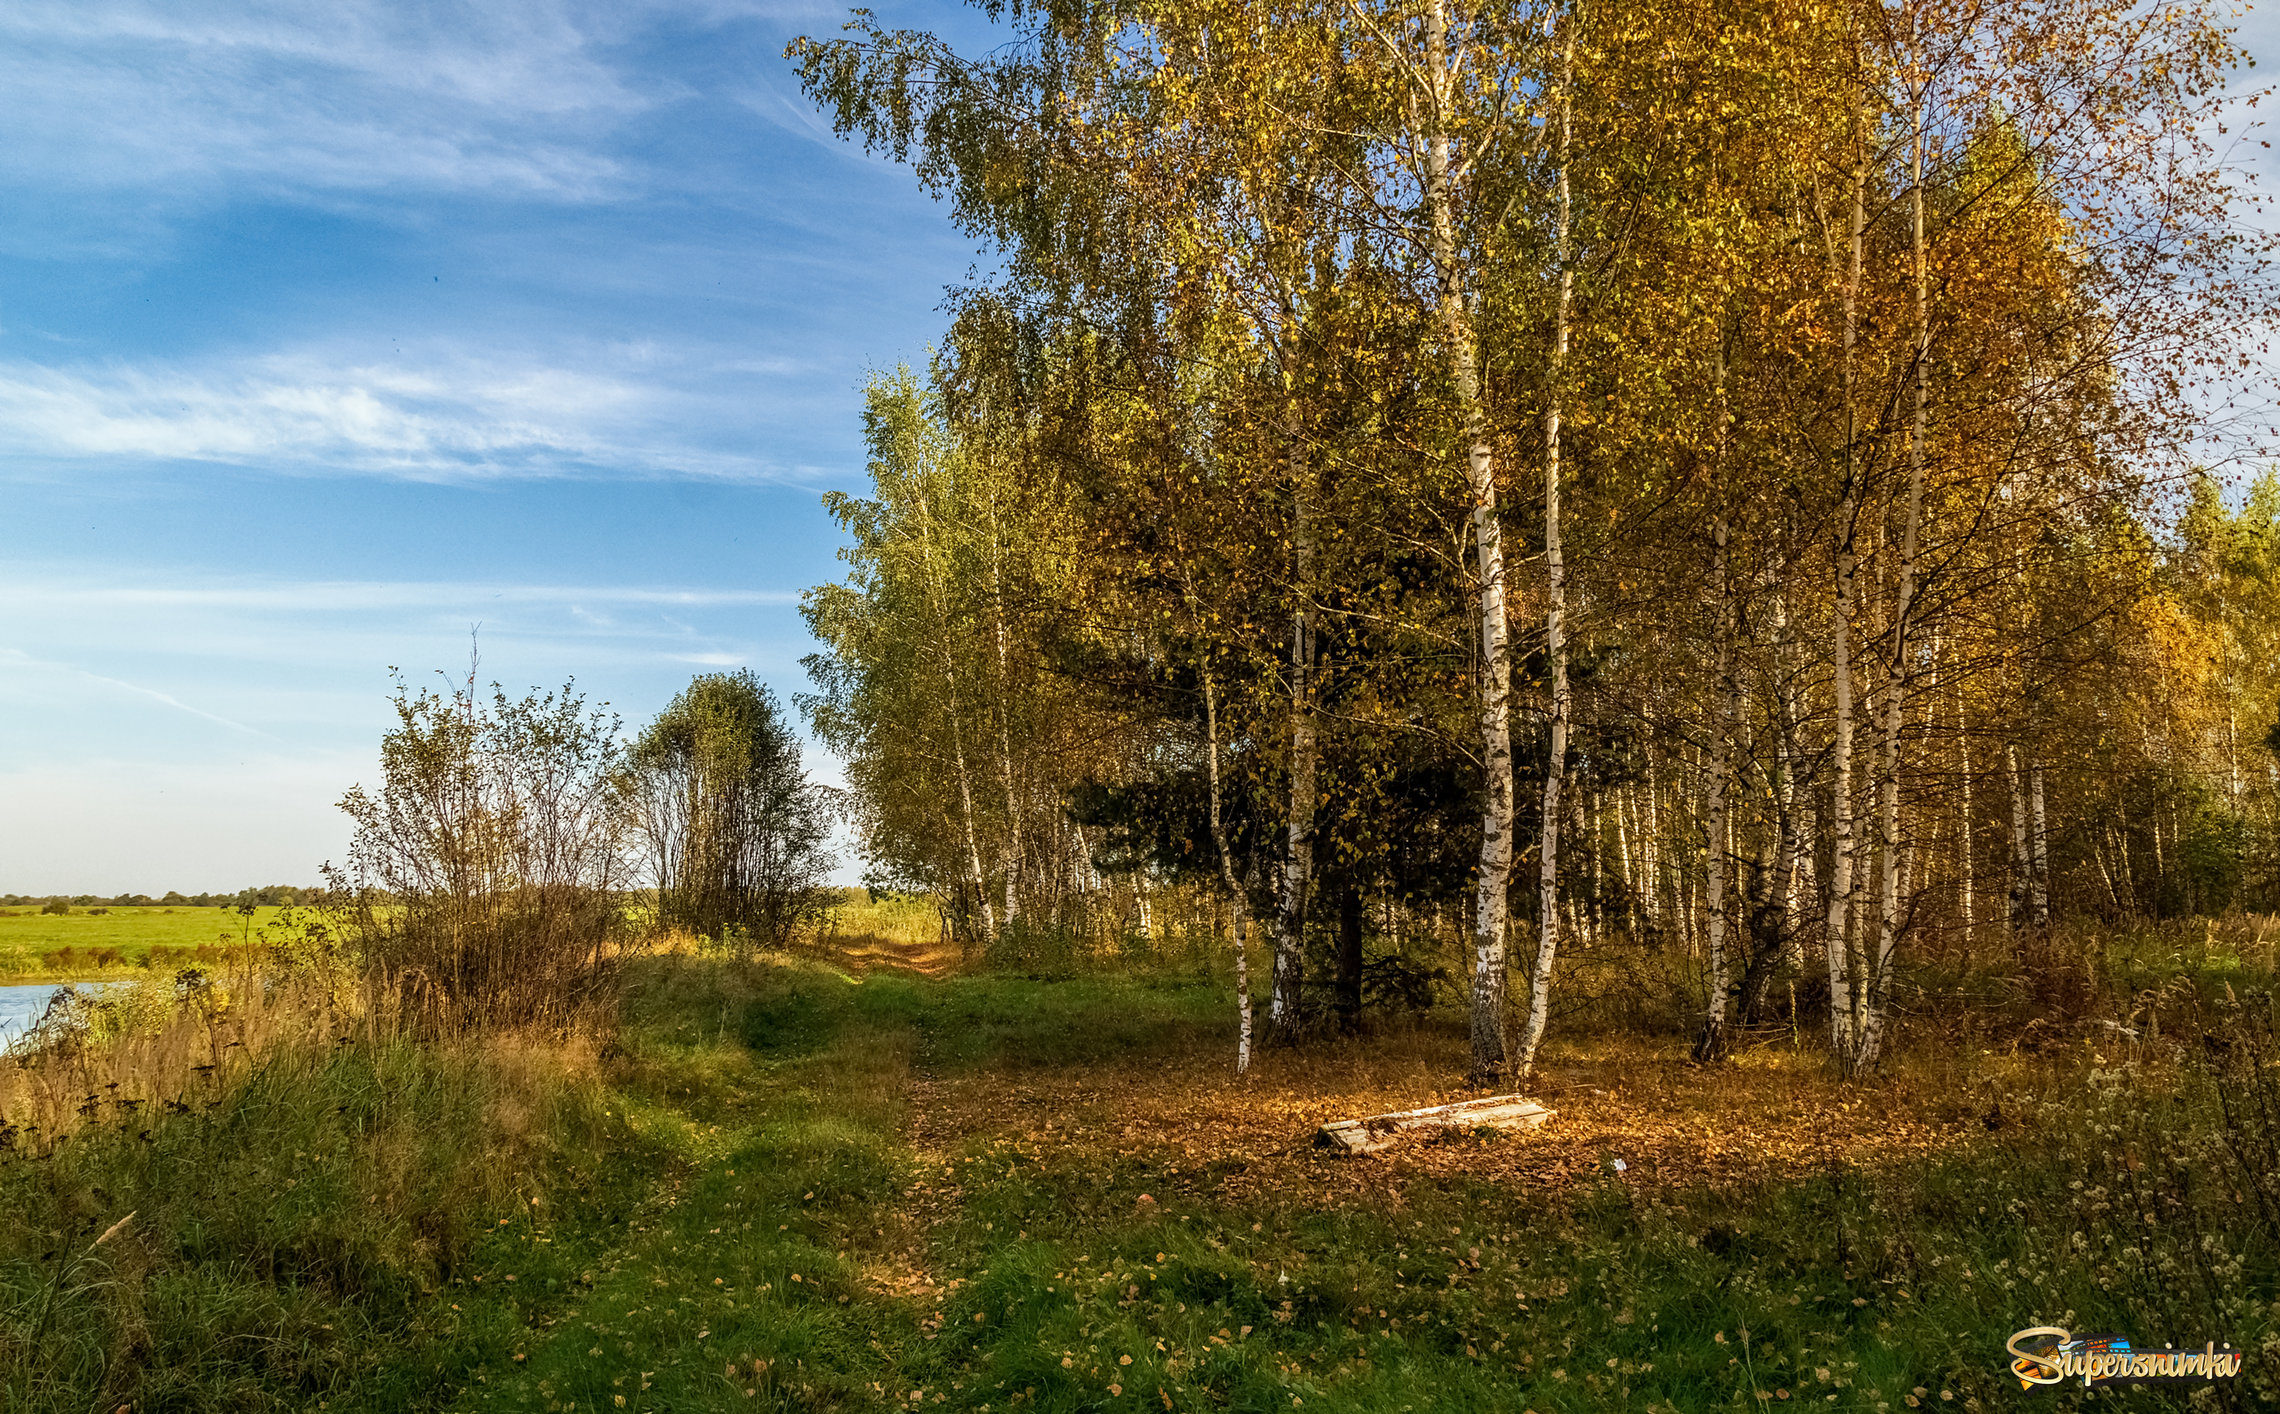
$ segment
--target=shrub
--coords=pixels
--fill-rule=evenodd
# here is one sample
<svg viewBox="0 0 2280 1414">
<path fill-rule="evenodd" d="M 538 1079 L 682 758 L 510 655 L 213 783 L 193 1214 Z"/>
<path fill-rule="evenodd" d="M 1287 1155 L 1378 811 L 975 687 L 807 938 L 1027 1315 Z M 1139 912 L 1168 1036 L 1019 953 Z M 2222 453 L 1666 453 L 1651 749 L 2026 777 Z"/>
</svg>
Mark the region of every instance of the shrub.
<svg viewBox="0 0 2280 1414">
<path fill-rule="evenodd" d="M 827 794 L 803 775 L 799 744 L 766 686 L 747 671 L 699 676 L 652 723 L 630 753 L 641 828 L 657 880 L 660 924 L 736 945 L 787 946 L 795 930 L 818 921 L 838 895 L 824 880 L 833 861 L 826 847 L 830 818 Z"/>
<path fill-rule="evenodd" d="M 341 804 L 356 825 L 347 869 L 328 869 L 330 923 L 346 946 L 383 977 L 441 1010 L 477 1019 L 512 1022 L 564 1017 L 595 998 L 606 986 L 613 941 L 624 924 L 619 895 L 624 812 L 616 719 L 588 709 L 572 685 L 510 701 L 495 683 L 487 701 L 477 694 L 472 675 L 450 693 L 410 692 L 399 680 L 395 703 L 399 726 L 382 741 L 382 782 L 376 792 L 354 787 Z"/>
</svg>

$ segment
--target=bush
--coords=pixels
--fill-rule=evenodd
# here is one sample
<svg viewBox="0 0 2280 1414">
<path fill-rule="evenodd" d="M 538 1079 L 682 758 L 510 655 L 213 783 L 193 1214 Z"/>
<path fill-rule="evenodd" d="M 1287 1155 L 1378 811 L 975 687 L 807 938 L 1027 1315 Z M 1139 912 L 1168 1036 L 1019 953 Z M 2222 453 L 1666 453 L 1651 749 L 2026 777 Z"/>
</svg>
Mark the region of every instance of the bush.
<svg viewBox="0 0 2280 1414">
<path fill-rule="evenodd" d="M 1025 917 L 1003 924 L 996 934 L 983 942 L 979 961 L 985 970 L 1039 977 L 1062 978 L 1074 976 L 1095 961 L 1090 941 L 1073 930 L 1040 924 Z"/>
<path fill-rule="evenodd" d="M 123 949 L 116 946 L 89 946 L 68 945 L 45 951 L 40 956 L 43 968 L 50 973 L 65 973 L 100 970 L 126 965 L 127 959 Z"/>
<path fill-rule="evenodd" d="M 72 906 L 67 900 L 57 899 L 46 903 L 40 910 L 41 915 L 68 916 L 72 911 Z"/>
<path fill-rule="evenodd" d="M 797 929 L 819 922 L 839 895 L 824 880 L 834 861 L 826 848 L 831 815 L 827 792 L 805 779 L 799 745 L 767 687 L 746 672 L 700 676 L 667 706 L 630 752 L 639 816 L 658 886 L 659 923 L 746 951 L 752 944 L 786 947 Z"/>
<path fill-rule="evenodd" d="M 330 923 L 341 941 L 380 976 L 440 1009 L 483 1021 L 561 1020 L 606 990 L 613 944 L 623 927 L 619 877 L 624 816 L 616 719 L 588 709 L 572 687 L 510 701 L 494 683 L 488 702 L 478 696 L 472 676 L 449 693 L 411 692 L 399 682 L 394 704 L 400 725 L 382 741 L 382 784 L 376 792 L 353 788 L 341 803 L 356 825 L 347 869 L 328 869 Z"/>
</svg>

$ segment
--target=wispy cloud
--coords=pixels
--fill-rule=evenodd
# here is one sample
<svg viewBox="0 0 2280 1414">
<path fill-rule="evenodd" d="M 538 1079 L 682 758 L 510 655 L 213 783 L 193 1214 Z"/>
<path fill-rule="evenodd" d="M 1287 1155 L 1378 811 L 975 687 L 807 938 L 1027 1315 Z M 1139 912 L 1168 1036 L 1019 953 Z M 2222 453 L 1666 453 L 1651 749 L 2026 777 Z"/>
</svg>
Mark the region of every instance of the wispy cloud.
<svg viewBox="0 0 2280 1414">
<path fill-rule="evenodd" d="M 726 421 L 715 400 L 642 376 L 661 362 L 654 350 L 636 345 L 601 367 L 577 368 L 456 352 L 397 364 L 335 362 L 313 354 L 283 354 L 215 366 L 160 363 L 52 366 L 25 362 L 0 363 L 0 454 L 44 459 L 218 462 L 286 472 L 346 473 L 436 479 L 515 476 L 652 475 L 784 480 L 789 473 L 759 456 L 691 443 L 678 433 Z"/>
<path fill-rule="evenodd" d="M 170 694 L 118 678 L 97 673 L 69 663 L 41 659 L 16 649 L 0 648 L 0 670 L 12 673 L 39 673 L 62 674 L 156 702 L 172 709 L 246 735 L 259 737 L 267 734 L 243 723 L 189 704 Z"/>
<path fill-rule="evenodd" d="M 294 613 L 381 612 L 438 608 L 453 609 L 496 603 L 574 607 L 595 604 L 655 607 L 725 608 L 798 604 L 798 591 L 781 590 L 491 583 L 476 581 L 268 581 L 197 586 L 93 584 L 0 579 L 0 605 L 24 612 L 53 611 L 69 607 L 110 611 L 192 609 Z"/>
<path fill-rule="evenodd" d="M 252 577 L 168 582 L 122 570 L 104 579 L 24 563 L 0 573 L 0 689 L 53 705 L 74 696 L 68 684 L 97 685 L 124 704 L 127 693 L 221 722 L 291 736 L 334 730 L 343 697 L 369 693 L 388 663 L 422 676 L 428 667 L 463 662 L 474 633 L 491 674 L 521 683 L 576 677 L 604 685 L 603 695 L 640 702 L 689 666 L 789 669 L 801 653 L 791 611 L 799 592 L 768 588 L 448 581 L 306 580 Z M 0 760 L 22 743 L 0 736 Z"/>
<path fill-rule="evenodd" d="M 648 6 L 584 6 L 538 0 L 433 7 L 378 0 L 183 6 L 148 0 L 20 0 L 0 10 L 0 115 L 12 133 L 0 169 L 78 187 L 176 185 L 203 179 L 303 189 L 443 188 L 590 200 L 623 183 L 624 169 L 596 146 L 598 135 L 670 94 L 631 78 L 609 60 L 608 45 L 654 11 Z"/>
</svg>

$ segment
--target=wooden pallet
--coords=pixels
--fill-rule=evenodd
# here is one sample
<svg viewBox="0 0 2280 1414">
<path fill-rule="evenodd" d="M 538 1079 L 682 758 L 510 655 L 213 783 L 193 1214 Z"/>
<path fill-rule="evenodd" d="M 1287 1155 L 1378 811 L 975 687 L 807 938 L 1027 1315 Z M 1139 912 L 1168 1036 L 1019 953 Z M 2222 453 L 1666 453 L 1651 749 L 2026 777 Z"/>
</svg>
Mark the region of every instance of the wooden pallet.
<svg viewBox="0 0 2280 1414">
<path fill-rule="evenodd" d="M 1509 1094 L 1325 1124 L 1315 1133 L 1315 1145 L 1348 1153 L 1365 1153 L 1384 1148 L 1404 1133 L 1421 1129 L 1444 1128 L 1524 1130 L 1540 1127 L 1556 1113 L 1521 1095 Z"/>
</svg>

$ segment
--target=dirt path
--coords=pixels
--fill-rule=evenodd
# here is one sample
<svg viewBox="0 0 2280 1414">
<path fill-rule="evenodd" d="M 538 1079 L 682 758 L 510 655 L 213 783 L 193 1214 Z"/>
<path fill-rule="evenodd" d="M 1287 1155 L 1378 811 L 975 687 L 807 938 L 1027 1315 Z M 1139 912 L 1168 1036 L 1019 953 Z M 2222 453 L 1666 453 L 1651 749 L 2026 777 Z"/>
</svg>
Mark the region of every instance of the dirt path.
<svg viewBox="0 0 2280 1414">
<path fill-rule="evenodd" d="M 959 960 L 956 948 L 937 942 L 914 943 L 885 938 L 873 933 L 835 938 L 826 943 L 825 954 L 848 970 L 859 974 L 882 969 L 905 971 L 932 979 L 946 977 L 956 970 Z"/>
</svg>

